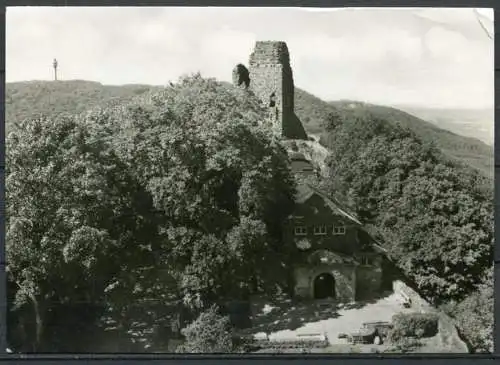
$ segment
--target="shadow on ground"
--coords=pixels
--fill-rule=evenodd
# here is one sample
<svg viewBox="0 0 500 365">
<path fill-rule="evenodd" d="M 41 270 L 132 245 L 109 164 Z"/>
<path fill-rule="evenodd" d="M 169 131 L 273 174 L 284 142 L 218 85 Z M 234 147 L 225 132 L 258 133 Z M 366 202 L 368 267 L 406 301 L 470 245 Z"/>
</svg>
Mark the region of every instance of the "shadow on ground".
<svg viewBox="0 0 500 365">
<path fill-rule="evenodd" d="M 339 311 L 343 310 L 360 309 L 367 305 L 375 302 L 387 296 L 387 294 L 381 295 L 364 300 L 351 303 L 341 304 L 333 300 L 301 300 L 291 299 L 285 296 L 268 298 L 260 297 L 254 297 L 252 300 L 252 327 L 244 332 L 250 333 L 256 333 L 260 332 L 271 333 L 286 330 L 295 330 L 307 324 L 329 319 L 334 319 L 340 317 Z"/>
</svg>

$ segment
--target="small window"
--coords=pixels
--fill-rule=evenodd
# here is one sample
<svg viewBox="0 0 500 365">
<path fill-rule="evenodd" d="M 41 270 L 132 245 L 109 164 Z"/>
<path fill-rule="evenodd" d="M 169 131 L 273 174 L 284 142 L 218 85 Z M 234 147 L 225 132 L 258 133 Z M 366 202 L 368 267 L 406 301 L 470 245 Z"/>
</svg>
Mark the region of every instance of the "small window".
<svg viewBox="0 0 500 365">
<path fill-rule="evenodd" d="M 275 107 L 276 103 L 276 97 L 274 92 L 273 92 L 270 97 L 269 107 Z"/>
<path fill-rule="evenodd" d="M 372 265 L 373 263 L 371 258 L 369 257 L 361 257 L 361 264 L 367 266 Z"/>
<path fill-rule="evenodd" d="M 336 235 L 345 235 L 346 231 L 345 226 L 334 226 L 333 229 L 333 234 Z"/>
<path fill-rule="evenodd" d="M 296 226 L 294 230 L 296 236 L 305 236 L 307 234 L 307 230 L 306 227 L 302 226 Z"/>
<path fill-rule="evenodd" d="M 326 226 L 315 226 L 314 229 L 314 234 L 317 235 L 326 235 L 327 233 L 327 231 Z"/>
</svg>

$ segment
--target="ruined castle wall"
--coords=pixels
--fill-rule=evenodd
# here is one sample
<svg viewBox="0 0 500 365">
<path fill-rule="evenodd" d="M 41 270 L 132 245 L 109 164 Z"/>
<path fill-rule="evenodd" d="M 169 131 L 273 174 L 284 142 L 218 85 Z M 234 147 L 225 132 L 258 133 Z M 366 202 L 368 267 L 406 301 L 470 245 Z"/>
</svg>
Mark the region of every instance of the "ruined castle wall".
<svg viewBox="0 0 500 365">
<path fill-rule="evenodd" d="M 241 87 L 245 89 L 249 87 L 250 80 L 249 77 L 249 72 L 247 68 L 243 65 L 242 64 L 238 64 L 233 70 L 232 77 L 233 85 L 237 87 Z"/>
<path fill-rule="evenodd" d="M 250 65 L 250 88 L 254 93 L 269 109 L 272 119 L 275 121 L 273 126 L 280 134 L 283 133 L 283 115 L 289 113 L 284 111 L 284 107 L 282 98 L 283 90 L 283 84 L 281 74 L 281 65 L 272 65 L 267 64 L 263 65 L 255 66 Z M 273 92 L 275 107 L 271 106 Z"/>
<path fill-rule="evenodd" d="M 307 138 L 302 125 L 294 113 L 294 86 L 292 70 L 290 64 L 288 49 L 285 42 L 278 42 L 269 41 L 265 42 L 257 42 L 254 51 L 250 56 L 249 68 L 250 76 L 250 88 L 254 93 L 268 108 L 274 122 L 274 126 L 281 135 L 288 138 Z"/>
</svg>

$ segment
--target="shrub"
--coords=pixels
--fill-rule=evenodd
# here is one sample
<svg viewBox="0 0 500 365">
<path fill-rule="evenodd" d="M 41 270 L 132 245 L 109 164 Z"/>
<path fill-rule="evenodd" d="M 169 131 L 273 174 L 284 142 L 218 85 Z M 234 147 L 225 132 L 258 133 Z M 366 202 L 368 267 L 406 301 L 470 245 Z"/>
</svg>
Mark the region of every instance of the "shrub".
<svg viewBox="0 0 500 365">
<path fill-rule="evenodd" d="M 391 342 L 396 343 L 403 341 L 406 338 L 412 337 L 419 338 L 434 336 L 438 331 L 438 315 L 431 313 L 400 313 L 393 316 L 393 321 L 394 327 L 389 333 L 388 337 Z"/>
<path fill-rule="evenodd" d="M 289 351 L 294 351 L 299 350 L 304 353 L 309 353 L 313 349 L 324 348 L 328 347 L 329 343 L 328 340 L 284 340 L 278 341 L 258 340 L 247 338 L 240 338 L 235 339 L 234 343 L 237 352 L 255 352 L 259 350 L 274 353 L 283 353 Z"/>
<path fill-rule="evenodd" d="M 233 338 L 229 318 L 226 316 L 221 316 L 218 312 L 218 308 L 214 305 L 206 311 L 200 314 L 198 318 L 181 331 L 187 341 L 178 348 L 177 352 L 200 353 L 228 353 L 233 352 Z"/>
<path fill-rule="evenodd" d="M 328 346 L 328 341 L 324 340 L 317 340 L 313 341 L 309 340 L 297 340 L 295 341 L 275 341 L 264 343 L 259 344 L 261 348 L 271 349 L 275 350 L 296 349 L 305 349 L 320 348 L 324 348 Z"/>
<path fill-rule="evenodd" d="M 493 334 L 494 312 L 494 298 L 493 275 L 493 270 L 491 267 L 488 271 L 483 283 L 479 287 L 477 291 L 473 293 L 466 299 L 458 303 L 451 302 L 442 307 L 444 311 L 454 318 L 455 322 L 460 332 L 468 341 L 474 352 L 493 352 Z"/>
<path fill-rule="evenodd" d="M 383 351 L 385 353 L 406 353 L 411 352 L 418 348 L 422 346 L 422 344 L 419 340 L 412 338 L 402 338 L 398 343 L 391 347 L 390 347 Z"/>
<path fill-rule="evenodd" d="M 232 340 L 233 342 L 233 353 L 249 353 L 254 352 L 261 349 L 261 346 L 259 346 L 259 341 L 253 338 L 253 336 L 247 336 L 235 335 Z"/>
<path fill-rule="evenodd" d="M 401 341 L 405 336 L 404 331 L 400 328 L 393 328 L 393 329 L 389 331 L 387 338 L 390 343 L 397 343 Z"/>
</svg>

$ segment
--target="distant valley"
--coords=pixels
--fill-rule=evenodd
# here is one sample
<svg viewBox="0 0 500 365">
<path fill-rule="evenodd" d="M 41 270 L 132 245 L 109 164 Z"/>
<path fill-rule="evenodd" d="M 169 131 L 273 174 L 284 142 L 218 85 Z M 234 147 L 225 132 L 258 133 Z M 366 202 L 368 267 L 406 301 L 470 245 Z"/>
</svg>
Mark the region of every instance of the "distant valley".
<svg viewBox="0 0 500 365">
<path fill-rule="evenodd" d="M 428 121 L 443 129 L 465 136 L 479 139 L 485 143 L 492 146 L 494 142 L 494 108 L 484 109 L 444 109 L 428 108 L 409 106 L 394 106 L 397 108 L 407 112 L 420 118 Z"/>
</svg>

